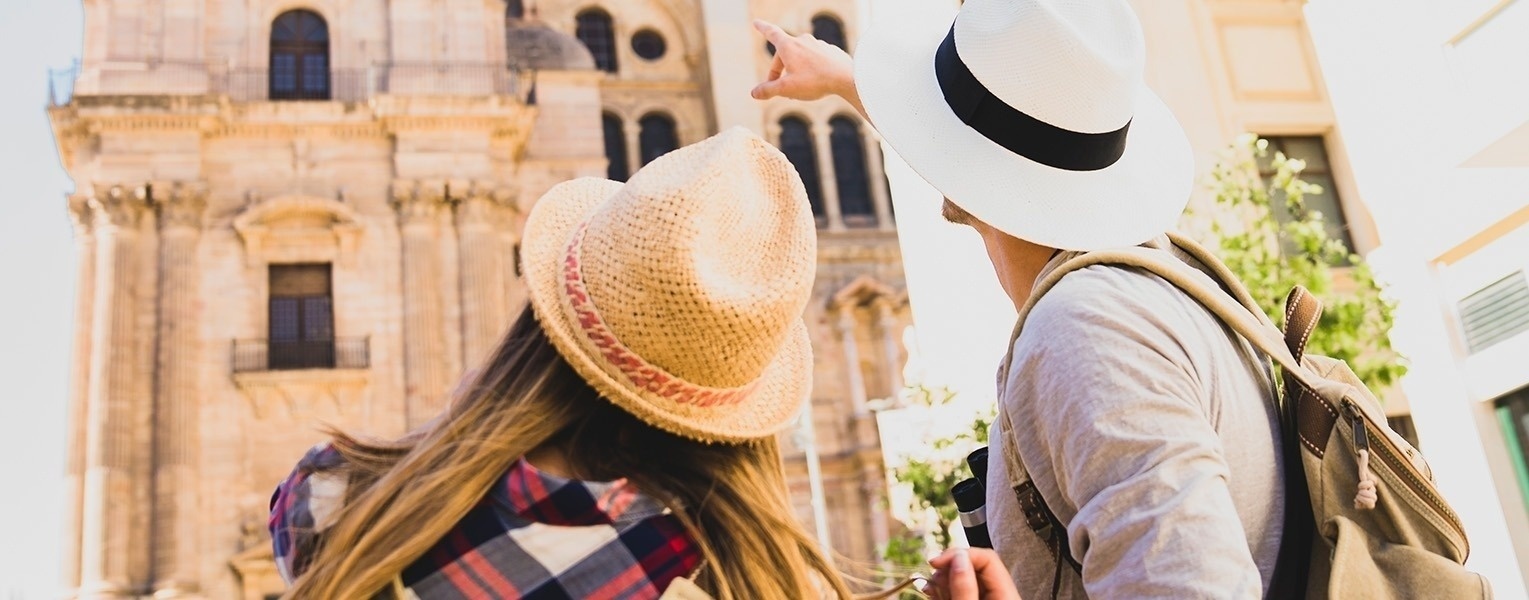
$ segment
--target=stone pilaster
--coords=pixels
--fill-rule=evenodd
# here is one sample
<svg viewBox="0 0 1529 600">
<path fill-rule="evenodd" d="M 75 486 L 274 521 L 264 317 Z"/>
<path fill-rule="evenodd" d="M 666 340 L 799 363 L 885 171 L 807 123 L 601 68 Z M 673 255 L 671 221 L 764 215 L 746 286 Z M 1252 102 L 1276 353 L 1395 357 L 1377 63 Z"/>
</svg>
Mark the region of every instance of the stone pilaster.
<svg viewBox="0 0 1529 600">
<path fill-rule="evenodd" d="M 134 392 L 137 387 L 138 311 L 135 285 L 139 272 L 140 224 L 147 214 L 143 198 L 120 186 L 98 189 L 90 202 L 96 247 L 92 304 L 89 383 L 85 411 L 85 448 L 79 598 L 128 598 L 136 594 L 131 569 L 134 526 L 133 501 L 141 482 L 134 481 Z"/>
<path fill-rule="evenodd" d="M 625 132 L 624 141 L 627 150 L 628 172 L 628 178 L 643 166 L 641 153 L 640 140 L 641 129 L 637 118 L 625 122 L 624 126 Z"/>
<path fill-rule="evenodd" d="M 457 375 L 465 371 L 464 347 L 463 306 L 459 236 L 456 226 L 453 206 L 464 197 L 472 185 L 464 180 L 447 181 L 429 180 L 420 182 L 420 188 L 443 189 L 442 205 L 436 213 L 437 279 L 442 320 L 439 326 L 442 337 L 442 367 L 450 382 L 455 382 Z M 454 387 L 454 383 L 448 383 L 448 388 Z"/>
<path fill-rule="evenodd" d="M 70 598 L 80 584 L 81 533 L 84 504 L 84 481 L 86 469 L 87 413 L 91 359 L 91 347 L 96 251 L 93 223 L 94 215 L 89 203 L 90 194 L 77 194 L 69 198 L 69 211 L 74 228 L 77 260 L 77 279 L 71 355 L 65 485 L 65 517 L 62 535 L 63 553 L 60 572 L 62 585 Z"/>
<path fill-rule="evenodd" d="M 497 224 L 502 221 L 497 213 L 502 209 L 495 201 L 490 189 L 475 186 L 455 206 L 462 307 L 462 330 L 464 363 L 470 370 L 487 358 L 508 326 L 505 294 L 506 290 L 504 260 Z"/>
<path fill-rule="evenodd" d="M 403 287 L 405 382 L 405 426 L 411 429 L 428 421 L 443 408 L 448 381 L 444 362 L 443 309 L 440 294 L 440 249 L 437 237 L 438 218 L 444 203 L 444 189 L 436 186 L 421 186 L 413 182 L 396 182 L 393 191 L 393 204 L 398 214 L 401 242 L 401 266 Z"/>
<path fill-rule="evenodd" d="M 867 161 L 867 172 L 872 199 L 879 229 L 883 231 L 895 231 L 895 226 L 892 213 L 891 201 L 884 169 L 884 158 L 880 141 L 872 128 L 867 126 L 861 128 Z"/>
<path fill-rule="evenodd" d="M 869 414 L 867 403 L 867 394 L 856 337 L 856 321 L 853 305 L 841 304 L 836 309 L 837 315 L 836 328 L 840 335 L 843 354 L 846 367 L 847 383 L 853 409 L 853 415 L 857 420 Z M 857 445 L 859 440 L 857 435 Z"/>
<path fill-rule="evenodd" d="M 886 367 L 887 384 L 890 397 L 896 397 L 902 387 L 901 368 L 899 364 L 900 351 L 898 323 L 890 298 L 880 297 L 872 304 L 876 312 L 877 327 L 881 335 L 881 348 Z"/>
<path fill-rule="evenodd" d="M 841 231 L 845 229 L 840 202 L 838 184 L 831 141 L 831 128 L 825 126 L 812 128 L 816 148 L 823 205 L 828 224 L 827 229 L 831 231 Z"/>
<path fill-rule="evenodd" d="M 498 218 L 497 227 L 504 258 L 502 264 L 503 280 L 505 284 L 504 301 L 504 314 L 506 318 L 506 329 L 518 318 L 527 305 L 527 290 L 522 277 L 518 254 L 520 246 L 521 222 L 520 216 L 521 210 L 517 201 L 521 191 L 511 188 L 499 188 L 494 191 L 495 202 L 502 208 L 497 214 Z"/>
<path fill-rule="evenodd" d="M 197 331 L 200 324 L 197 255 L 206 192 L 202 186 L 189 184 L 156 185 L 154 199 L 160 232 L 159 265 L 157 385 L 154 398 L 153 495 L 152 543 L 155 598 L 174 598 L 195 594 L 199 589 L 196 539 L 198 484 L 196 452 L 199 445 L 197 360 L 201 353 Z"/>
<path fill-rule="evenodd" d="M 861 474 L 862 481 L 861 488 L 864 504 L 868 509 L 869 527 L 874 550 L 873 554 L 881 563 L 890 539 L 890 531 L 886 492 L 886 473 L 877 451 L 878 458 L 868 460 Z"/>
</svg>

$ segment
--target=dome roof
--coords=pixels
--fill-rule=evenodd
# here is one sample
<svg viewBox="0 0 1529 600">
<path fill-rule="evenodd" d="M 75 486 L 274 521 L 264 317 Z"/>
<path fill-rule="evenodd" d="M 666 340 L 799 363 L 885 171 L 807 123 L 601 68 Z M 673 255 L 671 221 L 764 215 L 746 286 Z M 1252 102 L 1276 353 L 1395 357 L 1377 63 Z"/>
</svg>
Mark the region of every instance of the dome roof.
<svg viewBox="0 0 1529 600">
<path fill-rule="evenodd" d="M 513 64 L 536 70 L 593 70 L 595 65 L 594 59 L 583 43 L 571 36 L 557 31 L 538 20 L 512 20 L 506 29 L 508 59 Z"/>
</svg>

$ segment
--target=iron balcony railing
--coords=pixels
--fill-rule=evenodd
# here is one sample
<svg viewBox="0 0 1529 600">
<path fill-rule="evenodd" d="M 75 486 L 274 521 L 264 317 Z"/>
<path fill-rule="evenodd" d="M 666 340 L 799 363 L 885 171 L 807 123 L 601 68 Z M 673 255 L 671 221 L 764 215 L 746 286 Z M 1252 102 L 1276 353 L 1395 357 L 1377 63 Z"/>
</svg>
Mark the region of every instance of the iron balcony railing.
<svg viewBox="0 0 1529 600">
<path fill-rule="evenodd" d="M 304 369 L 364 369 L 369 367 L 369 337 L 358 337 L 311 341 L 235 340 L 232 346 L 232 357 L 233 371 L 237 373 Z"/>
<path fill-rule="evenodd" d="M 243 68 L 217 64 L 161 62 L 137 68 L 113 68 L 84 71 L 78 66 L 49 71 L 50 99 L 53 106 L 67 106 L 76 95 L 105 96 L 118 95 L 225 96 L 235 102 L 250 102 L 292 100 L 326 100 L 357 102 L 382 94 L 429 96 L 467 96 L 506 95 L 520 97 L 523 68 L 513 63 L 385 63 L 363 68 L 336 68 L 325 71 L 297 73 L 295 69 Z"/>
</svg>

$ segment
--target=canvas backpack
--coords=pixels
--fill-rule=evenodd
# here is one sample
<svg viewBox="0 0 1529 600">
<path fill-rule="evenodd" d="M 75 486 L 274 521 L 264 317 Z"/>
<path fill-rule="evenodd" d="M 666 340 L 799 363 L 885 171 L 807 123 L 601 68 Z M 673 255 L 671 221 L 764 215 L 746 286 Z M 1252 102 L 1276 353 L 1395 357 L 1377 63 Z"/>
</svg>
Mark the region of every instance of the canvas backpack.
<svg viewBox="0 0 1529 600">
<path fill-rule="evenodd" d="M 1171 233 L 1172 246 L 1206 267 L 1210 276 L 1162 248 L 1137 247 L 1085 253 L 1063 263 L 1042 277 L 1020 314 L 1009 348 L 1017 340 L 1026 317 L 1038 300 L 1067 274 L 1097 264 L 1152 272 L 1188 294 L 1280 368 L 1282 386 L 1276 397 L 1269 398 L 1279 416 L 1285 460 L 1286 508 L 1281 548 L 1269 594 L 1271 598 L 1399 599 L 1404 598 L 1491 598 L 1489 582 L 1464 567 L 1470 545 L 1460 519 L 1435 486 L 1431 469 L 1420 453 L 1389 427 L 1380 404 L 1344 361 L 1304 353 L 1307 342 L 1321 315 L 1322 304 L 1306 290 L 1297 286 L 1287 297 L 1284 332 L 1276 328 L 1229 269 L 1202 246 Z M 1056 560 L 1053 597 L 1057 592 L 1064 563 L 1081 574 L 1081 567 L 1068 548 L 1066 531 L 1023 470 L 1013 439 L 1014 424 L 1000 406 L 999 427 L 1004 443 L 1009 485 L 1016 495 L 1029 527 L 1052 549 Z"/>
</svg>

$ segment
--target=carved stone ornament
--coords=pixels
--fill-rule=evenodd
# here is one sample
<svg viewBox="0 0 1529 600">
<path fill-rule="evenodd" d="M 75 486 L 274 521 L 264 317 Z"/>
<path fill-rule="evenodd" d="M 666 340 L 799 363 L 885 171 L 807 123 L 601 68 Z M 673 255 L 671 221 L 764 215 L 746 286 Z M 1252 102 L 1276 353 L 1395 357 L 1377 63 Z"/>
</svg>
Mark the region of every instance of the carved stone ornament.
<svg viewBox="0 0 1529 600">
<path fill-rule="evenodd" d="M 182 228 L 201 229 L 203 212 L 206 206 L 207 188 L 205 184 L 198 183 L 174 182 L 154 185 L 153 203 L 158 210 L 160 227 L 165 230 Z"/>
<path fill-rule="evenodd" d="M 501 228 L 513 222 L 517 209 L 515 205 L 515 194 L 512 188 L 504 186 L 495 186 L 490 182 L 474 181 L 463 195 L 456 199 L 455 208 L 458 227 L 485 225 L 497 229 Z M 453 187 L 453 196 L 457 188 Z"/>
<path fill-rule="evenodd" d="M 262 201 L 246 208 L 234 219 L 233 226 L 244 244 L 247 265 L 256 267 L 273 262 L 335 262 L 347 267 L 354 266 L 364 229 L 356 211 L 348 205 L 331 199 L 309 196 L 281 196 Z"/>
<path fill-rule="evenodd" d="M 898 292 L 885 284 L 867 275 L 862 275 L 851 282 L 832 295 L 829 299 L 829 308 L 833 310 L 863 306 L 870 304 L 880 298 L 894 298 L 899 297 Z"/>
<path fill-rule="evenodd" d="M 88 202 L 93 218 L 94 227 L 98 230 L 105 228 L 133 229 L 138 226 L 147 212 L 146 193 L 145 188 L 141 186 L 130 188 L 120 185 L 111 185 L 95 184 L 92 189 L 93 193 Z"/>
<path fill-rule="evenodd" d="M 77 237 L 84 237 L 89 236 L 93 233 L 92 228 L 93 215 L 90 203 L 92 195 L 77 193 L 69 195 L 67 200 L 70 219 Z"/>
<path fill-rule="evenodd" d="M 402 226 L 433 224 L 439 212 L 446 201 L 446 182 L 438 180 L 417 181 L 399 180 L 393 183 L 392 203 L 399 216 L 399 221 Z"/>
<path fill-rule="evenodd" d="M 234 382 L 247 401 L 252 415 L 256 420 L 270 420 L 307 425 L 317 421 L 332 421 L 349 411 L 362 405 L 369 379 L 369 371 L 365 369 L 305 369 L 250 372 L 234 374 Z"/>
</svg>

